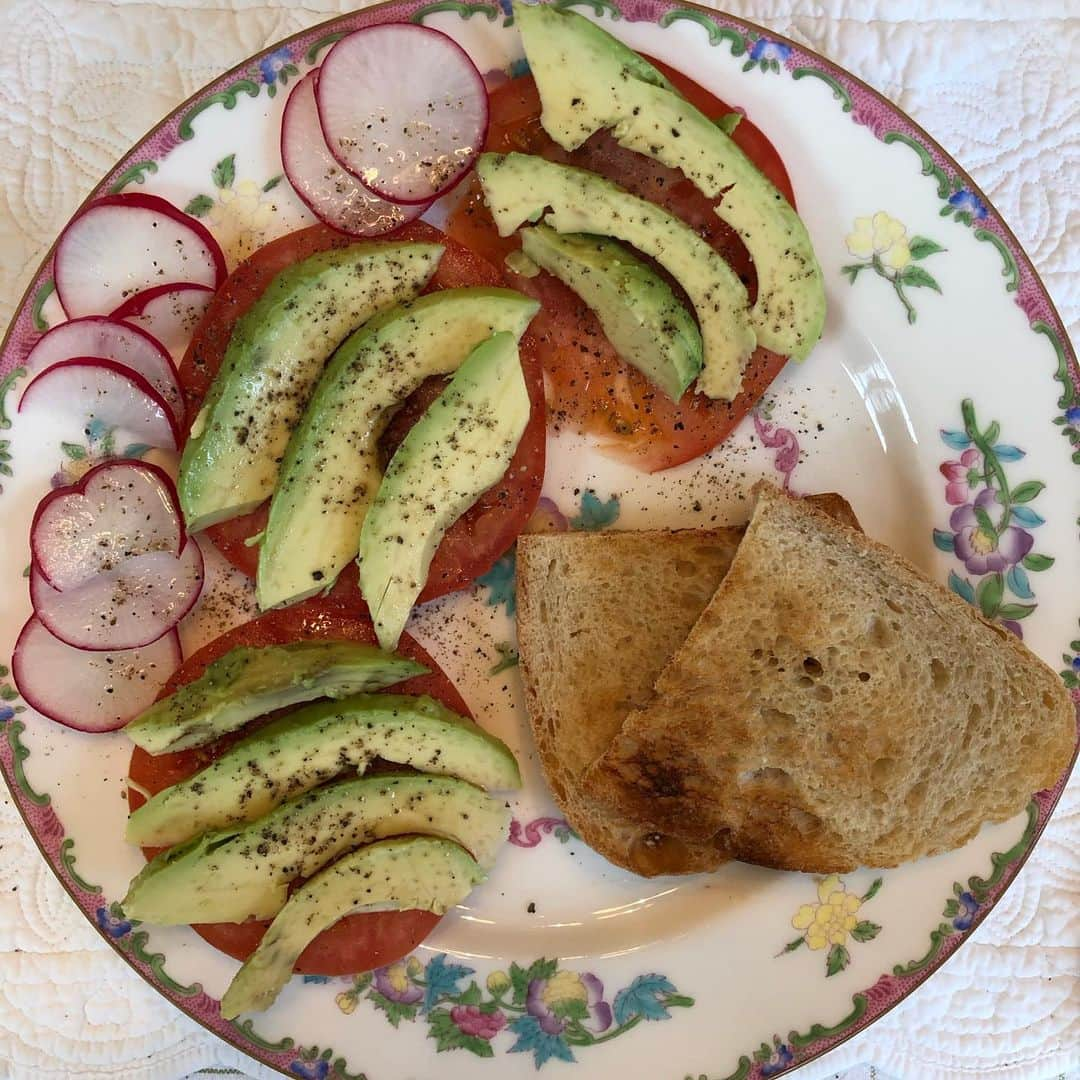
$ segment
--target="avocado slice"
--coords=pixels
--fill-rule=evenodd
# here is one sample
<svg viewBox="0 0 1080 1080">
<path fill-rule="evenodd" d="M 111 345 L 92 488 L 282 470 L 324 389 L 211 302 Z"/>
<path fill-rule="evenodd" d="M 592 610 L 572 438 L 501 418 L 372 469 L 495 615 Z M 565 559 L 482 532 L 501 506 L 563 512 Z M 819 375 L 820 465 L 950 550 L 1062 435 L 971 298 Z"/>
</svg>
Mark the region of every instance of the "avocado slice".
<svg viewBox="0 0 1080 1080">
<path fill-rule="evenodd" d="M 652 257 L 680 284 L 695 308 L 703 342 L 703 365 L 697 388 L 710 397 L 732 400 L 740 390 L 743 367 L 756 346 L 756 337 L 749 320 L 747 288 L 719 254 L 682 221 L 653 204 L 588 171 L 547 161 L 537 156 L 514 153 L 504 155 L 485 153 L 479 158 L 477 170 L 489 208 L 500 235 L 507 236 L 525 222 L 545 221 L 559 233 L 589 233 L 618 238 Z"/>
<path fill-rule="evenodd" d="M 710 199 L 724 194 L 716 213 L 739 234 L 754 260 L 759 292 L 750 316 L 759 344 L 783 355 L 805 359 L 822 334 L 826 309 L 823 277 L 806 226 L 790 204 L 719 125 L 683 98 L 650 64 L 612 36 L 579 14 L 559 11 L 550 5 L 514 4 L 515 19 L 541 99 L 543 128 L 563 149 L 573 150 L 598 130 L 609 129 L 620 145 L 683 171 L 687 178 Z"/>
<path fill-rule="evenodd" d="M 234 648 L 209 665 L 202 676 L 153 705 L 124 729 L 134 742 L 149 753 L 157 755 L 201 746 L 240 728 L 258 716 L 286 707 L 325 697 L 335 699 L 378 689 L 426 672 L 427 668 L 412 660 L 370 646 L 347 641 L 309 640 L 282 645 Z"/>
<path fill-rule="evenodd" d="M 286 451 L 259 557 L 256 596 L 261 609 L 297 602 L 332 585 L 343 568 L 357 554 L 363 520 L 382 480 L 377 443 L 394 410 L 428 377 L 454 372 L 474 348 L 497 330 L 521 337 L 539 304 L 511 290 L 479 287 L 438 291 L 379 315 L 342 344 L 329 364 Z"/>
<path fill-rule="evenodd" d="M 364 243 L 319 253 L 279 273 L 248 312 L 236 322 L 221 368 L 196 418 L 181 459 L 177 485 L 188 531 L 197 531 L 215 523 L 252 511 L 272 494 L 287 442 L 329 357 L 344 337 L 377 312 L 417 295 L 435 271 L 443 251 L 442 245 L 426 243 Z"/>
<path fill-rule="evenodd" d="M 127 818 L 127 841 L 144 846 L 166 846 L 210 830 L 257 819 L 277 805 L 347 771 L 363 772 L 375 757 L 435 774 L 457 776 L 486 789 L 520 788 L 520 775 L 514 755 L 502 741 L 430 697 L 371 693 L 307 706 L 272 722 L 237 743 L 200 772 L 157 793 Z"/>
<path fill-rule="evenodd" d="M 533 262 L 565 283 L 595 312 L 608 339 L 622 359 L 636 367 L 671 399 L 678 402 L 701 370 L 703 345 L 695 320 L 664 279 L 622 245 L 602 237 L 579 234 L 559 234 L 543 224 L 522 231 L 522 250 Z"/>
<path fill-rule="evenodd" d="M 242 1012 L 267 1010 L 291 977 L 295 963 L 305 948 L 318 934 L 349 914 L 376 911 L 418 909 L 442 914 L 466 898 L 486 876 L 462 848 L 450 842 L 420 836 L 374 844 L 348 855 L 311 879 L 286 903 L 258 946 L 234 978 L 221 1002 L 221 1015 L 231 1020 Z"/>
<path fill-rule="evenodd" d="M 341 855 L 376 839 L 419 832 L 448 837 L 470 849 L 481 866 L 490 867 L 507 836 L 509 813 L 504 804 L 463 780 L 419 774 L 382 776 L 354 779 L 315 789 L 280 806 L 267 815 L 245 825 L 212 831 L 157 855 L 132 881 L 122 905 L 127 916 L 163 925 L 209 922 L 242 922 L 250 918 L 271 918 L 283 907 L 291 881 L 311 875 Z"/>
<path fill-rule="evenodd" d="M 395 648 L 412 608 L 425 582 L 434 553 L 450 525 L 504 474 L 529 421 L 531 405 L 514 334 L 500 332 L 473 349 L 449 383 L 405 437 L 394 454 L 363 523 L 359 547 L 360 585 L 382 647 Z"/>
</svg>

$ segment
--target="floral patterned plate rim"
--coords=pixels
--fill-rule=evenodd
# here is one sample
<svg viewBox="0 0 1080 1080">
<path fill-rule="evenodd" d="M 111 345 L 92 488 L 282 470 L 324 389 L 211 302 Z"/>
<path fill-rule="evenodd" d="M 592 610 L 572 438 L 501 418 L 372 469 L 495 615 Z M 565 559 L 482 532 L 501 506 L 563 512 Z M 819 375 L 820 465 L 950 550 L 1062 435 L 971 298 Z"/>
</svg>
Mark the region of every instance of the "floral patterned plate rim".
<svg viewBox="0 0 1080 1080">
<path fill-rule="evenodd" d="M 1035 796 L 1024 815 L 986 830 L 962 850 L 896 870 L 817 879 L 732 865 L 708 880 L 641 882 L 615 871 L 585 848 L 551 807 L 523 730 L 513 634 L 514 570 L 511 553 L 471 590 L 426 610 L 417 630 L 486 722 L 511 742 L 527 772 L 506 853 L 489 884 L 408 960 L 354 980 L 296 979 L 270 1014 L 229 1024 L 219 1018 L 216 1004 L 234 966 L 180 928 L 150 928 L 127 919 L 116 902 L 139 859 L 121 843 L 124 736 L 91 738 L 51 726 L 22 704 L 5 668 L 0 669 L 0 765 L 24 820 L 59 880 L 108 942 L 148 981 L 183 1011 L 267 1067 L 298 1077 L 473 1077 L 488 1067 L 510 1077 L 577 1064 L 580 1073 L 745 1079 L 796 1069 L 865 1027 L 922 984 L 984 918 L 1030 854 L 1066 782 Z M 633 46 L 668 60 L 746 110 L 779 145 L 826 272 L 831 313 L 822 344 L 804 367 L 791 366 L 721 451 L 660 477 L 638 477 L 568 437 L 555 438 L 540 515 L 546 528 L 590 529 L 737 520 L 740 492 L 755 475 L 772 475 L 793 491 L 844 491 L 868 526 L 1056 665 L 1080 705 L 1080 631 L 1067 577 L 1077 558 L 1076 466 L 1080 464 L 1080 371 L 1060 319 L 1018 242 L 971 180 L 927 134 L 866 84 L 801 46 L 741 19 L 671 0 L 554 0 L 601 21 Z M 206 222 L 234 262 L 257 244 L 308 219 L 282 179 L 273 133 L 288 86 L 349 28 L 407 18 L 451 33 L 495 79 L 522 70 L 508 3 L 396 0 L 324 23 L 263 51 L 199 91 L 142 139 L 91 194 L 132 189 L 160 193 Z M 10 580 L 0 624 L 10 646 L 25 616 L 26 525 L 39 494 L 112 455 L 147 456 L 112 430 L 64 419 L 27 425 L 12 410 L 28 348 L 62 315 L 52 293 L 50 250 L 17 312 L 0 354 L 0 476 L 8 526 L 0 536 Z M 250 594 L 211 557 L 207 606 L 246 608 Z M 187 648 L 206 636 L 210 616 L 203 611 L 184 629 Z"/>
</svg>

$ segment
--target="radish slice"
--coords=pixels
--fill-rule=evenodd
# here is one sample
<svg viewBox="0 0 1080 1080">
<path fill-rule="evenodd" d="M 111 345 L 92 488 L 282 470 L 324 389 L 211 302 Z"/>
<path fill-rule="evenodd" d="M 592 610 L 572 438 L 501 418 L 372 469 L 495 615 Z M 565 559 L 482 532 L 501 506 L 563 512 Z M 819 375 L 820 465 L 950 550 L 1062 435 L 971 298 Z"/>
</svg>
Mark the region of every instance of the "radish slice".
<svg viewBox="0 0 1080 1080">
<path fill-rule="evenodd" d="M 152 552 L 125 560 L 115 569 L 100 574 L 73 588 L 61 591 L 50 586 L 37 567 L 32 564 L 30 578 L 30 598 L 35 614 L 50 633 L 66 644 L 83 650 L 102 651 L 140 647 L 157 640 L 176 626 L 195 604 L 202 589 L 204 570 L 200 548 L 190 539 L 179 557 L 167 552 Z"/>
<path fill-rule="evenodd" d="M 37 617 L 31 617 L 21 631 L 13 652 L 12 675 L 22 697 L 37 712 L 68 727 L 87 732 L 105 732 L 120 728 L 151 705 L 161 688 L 181 663 L 182 653 L 178 634 L 174 630 L 147 647 L 107 652 L 88 652 L 70 647 L 51 635 Z"/>
<path fill-rule="evenodd" d="M 167 403 L 142 376 L 114 361 L 94 358 L 76 358 L 53 364 L 35 377 L 24 390 L 17 410 L 21 413 L 34 406 L 78 414 L 89 421 L 98 420 L 108 428 L 120 428 L 150 446 L 176 451 L 180 440 L 179 428 Z"/>
<path fill-rule="evenodd" d="M 59 324 L 43 336 L 28 354 L 24 364 L 30 374 L 34 374 L 57 362 L 77 358 L 90 358 L 111 360 L 141 375 L 167 403 L 178 423 L 182 422 L 184 411 L 183 398 L 173 363 L 163 344 L 144 329 L 104 316 L 89 316 Z"/>
<path fill-rule="evenodd" d="M 61 234 L 54 256 L 54 278 L 60 303 L 69 317 L 110 312 L 134 295 L 159 284 L 180 282 L 200 284 L 216 289 L 226 277 L 226 264 L 220 248 L 205 226 L 160 197 L 143 194 L 120 194 L 100 198 L 74 219 Z"/>
<path fill-rule="evenodd" d="M 301 199 L 321 221 L 347 234 L 357 236 L 373 236 L 385 234 L 419 217 L 429 204 L 402 206 L 382 200 L 370 193 L 359 180 L 341 166 L 328 149 L 319 122 L 315 96 L 319 70 L 313 70 L 296 84 L 291 92 L 283 114 L 280 148 L 284 171 L 291 185 Z"/>
<path fill-rule="evenodd" d="M 112 318 L 121 319 L 153 336 L 168 352 L 177 353 L 186 348 L 214 293 L 209 285 L 180 283 L 160 285 L 130 297 L 112 313 Z"/>
<path fill-rule="evenodd" d="M 316 96 L 324 138 L 333 156 L 378 196 L 399 203 L 429 202 L 464 177 L 483 148 L 488 122 L 488 98 L 482 77 L 466 53 L 450 37 L 430 28 L 398 23 L 363 28 L 342 39 L 331 48 L 322 64 Z"/>
<path fill-rule="evenodd" d="M 88 471 L 77 484 L 51 492 L 39 503 L 30 528 L 30 545 L 33 563 L 47 584 L 59 590 L 73 588 L 102 573 L 116 569 L 123 561 L 155 551 L 178 557 L 186 540 L 176 490 L 170 477 L 157 466 L 138 461 L 118 460 L 104 463 Z"/>
</svg>

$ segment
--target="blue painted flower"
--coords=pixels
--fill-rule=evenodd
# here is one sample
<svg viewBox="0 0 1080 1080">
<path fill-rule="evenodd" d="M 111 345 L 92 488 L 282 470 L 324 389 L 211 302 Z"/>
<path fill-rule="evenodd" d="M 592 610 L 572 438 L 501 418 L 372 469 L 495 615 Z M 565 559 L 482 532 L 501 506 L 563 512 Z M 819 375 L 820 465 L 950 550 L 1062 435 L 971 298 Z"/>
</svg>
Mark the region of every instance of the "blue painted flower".
<svg viewBox="0 0 1080 1080">
<path fill-rule="evenodd" d="M 984 220 L 988 214 L 987 206 L 975 193 L 966 188 L 962 188 L 951 195 L 948 200 L 948 205 L 958 212 L 966 212 L 975 220 Z"/>
<path fill-rule="evenodd" d="M 1075 671 L 1080 672 L 1080 655 L 1073 657 L 1071 664 L 1072 669 Z"/>
<path fill-rule="evenodd" d="M 963 891 L 958 898 L 960 911 L 953 919 L 953 927 L 958 931 L 965 931 L 971 927 L 975 916 L 980 906 L 971 892 Z"/>
<path fill-rule="evenodd" d="M 511 17 L 513 14 L 512 0 L 498 0 L 500 9 L 506 17 Z"/>
<path fill-rule="evenodd" d="M 326 1059 L 321 1057 L 316 1060 L 310 1062 L 298 1059 L 289 1065 L 289 1071 L 303 1080 L 325 1080 L 330 1074 L 330 1062 Z"/>
<path fill-rule="evenodd" d="M 790 56 L 792 51 L 790 46 L 784 43 L 770 40 L 765 38 L 760 38 L 751 46 L 750 57 L 752 61 L 776 61 L 783 64 Z"/>
<path fill-rule="evenodd" d="M 770 1057 L 762 1064 L 761 1073 L 763 1077 L 769 1077 L 777 1074 L 788 1068 L 794 1060 L 793 1052 L 790 1047 L 774 1040 L 774 1050 Z"/>
<path fill-rule="evenodd" d="M 12 719 L 15 715 L 15 711 L 11 706 L 5 705 L 0 705 L 0 723 L 6 722 Z"/>
<path fill-rule="evenodd" d="M 1080 404 L 1067 409 L 1064 415 L 1067 423 L 1076 425 L 1080 425 Z"/>
<path fill-rule="evenodd" d="M 119 939 L 130 933 L 134 925 L 130 920 L 119 919 L 112 916 L 108 908 L 100 905 L 95 912 L 95 919 L 98 926 L 108 937 L 115 939 Z"/>
<path fill-rule="evenodd" d="M 291 56 L 288 47 L 281 47 L 259 60 L 259 67 L 264 83 L 268 85 L 274 85 L 277 81 L 280 73 L 291 60 Z"/>
</svg>

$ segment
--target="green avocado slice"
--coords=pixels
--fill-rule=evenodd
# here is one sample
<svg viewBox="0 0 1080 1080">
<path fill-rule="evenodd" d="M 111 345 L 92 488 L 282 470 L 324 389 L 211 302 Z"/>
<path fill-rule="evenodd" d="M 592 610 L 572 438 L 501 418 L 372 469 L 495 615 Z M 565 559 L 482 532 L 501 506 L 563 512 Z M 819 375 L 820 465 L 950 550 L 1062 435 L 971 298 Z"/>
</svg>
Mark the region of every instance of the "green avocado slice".
<svg viewBox="0 0 1080 1080">
<path fill-rule="evenodd" d="M 339 860 L 306 883 L 286 904 L 256 949 L 238 972 L 221 1001 L 221 1016 L 231 1020 L 243 1012 L 267 1010 L 291 977 L 294 964 L 306 946 L 321 932 L 349 914 L 375 911 L 417 909 L 442 914 L 463 900 L 485 876 L 465 850 L 445 840 L 418 837 L 373 844 Z"/>
<path fill-rule="evenodd" d="M 427 377 L 454 372 L 476 346 L 498 330 L 521 337 L 539 306 L 536 302 L 508 289 L 476 287 L 438 291 L 378 316 L 344 342 L 330 362 L 287 449 L 260 551 L 256 595 L 262 609 L 293 603 L 333 585 L 340 571 L 357 555 L 364 516 L 376 494 L 382 476 L 377 444 L 393 413 Z"/>
<path fill-rule="evenodd" d="M 747 289 L 721 256 L 685 223 L 653 204 L 586 170 L 554 163 L 537 156 L 514 153 L 504 155 L 485 153 L 479 159 L 477 170 L 489 208 L 500 235 L 507 236 L 524 223 L 543 221 L 560 233 L 590 233 L 622 240 L 655 259 L 679 283 L 695 308 L 703 343 L 703 365 L 697 388 L 710 397 L 732 400 L 740 391 L 743 368 L 757 344 L 749 319 Z"/>
<path fill-rule="evenodd" d="M 382 647 L 395 648 L 413 606 L 426 581 L 433 555 L 450 525 L 505 473 L 530 418 L 531 405 L 514 334 L 501 332 L 476 347 L 453 376 L 449 384 L 406 435 L 391 460 L 362 526 L 358 556 L 360 585 Z"/>
<path fill-rule="evenodd" d="M 561 235 L 543 224 L 521 231 L 522 250 L 534 263 L 566 283 L 596 314 L 608 339 L 623 360 L 635 366 L 674 401 L 679 401 L 702 368 L 702 339 L 695 320 L 664 279 L 622 245 L 602 237 L 579 234 Z"/>
<path fill-rule="evenodd" d="M 418 832 L 448 837 L 468 848 L 481 866 L 490 867 L 507 836 L 509 813 L 502 801 L 457 778 L 419 775 L 386 775 L 349 780 L 318 788 L 281 805 L 267 815 L 242 826 L 211 831 L 156 856 L 132 881 L 122 905 L 127 916 L 165 926 L 207 922 L 233 922 L 273 917 L 285 903 L 291 881 L 310 876 L 342 854 L 377 839 Z"/>
<path fill-rule="evenodd" d="M 513 789 L 521 784 L 517 762 L 508 747 L 499 739 L 431 698 L 381 693 L 309 705 L 272 722 L 238 742 L 200 772 L 157 793 L 127 818 L 127 841 L 144 846 L 167 846 L 209 830 L 257 819 L 282 802 L 349 771 L 363 772 L 375 757 L 439 775 L 454 775 L 486 789 Z"/>
<path fill-rule="evenodd" d="M 376 690 L 426 672 L 424 665 L 371 646 L 346 641 L 310 640 L 281 645 L 234 648 L 208 666 L 202 676 L 151 706 L 124 729 L 131 739 L 146 752 L 156 755 L 202 746 L 240 728 L 257 717 L 275 710 L 325 697 L 333 699 Z"/>
<path fill-rule="evenodd" d="M 758 343 L 783 355 L 804 359 L 822 335 L 826 305 L 823 277 L 806 226 L 791 205 L 720 126 L 687 101 L 650 64 L 604 30 L 575 12 L 560 12 L 550 4 L 514 4 L 515 18 L 541 99 L 543 128 L 563 149 L 575 149 L 596 131 L 609 129 L 620 145 L 678 169 L 709 198 L 724 195 L 716 213 L 738 233 L 754 260 L 759 290 L 751 315 Z"/>
<path fill-rule="evenodd" d="M 426 243 L 363 243 L 316 254 L 278 274 L 251 308 L 236 322 L 220 369 L 193 424 L 179 467 L 178 491 L 188 530 L 193 532 L 253 510 L 272 494 L 283 452 L 331 353 L 346 335 L 380 311 L 417 295 L 434 273 L 444 249 L 441 245 Z"/>
</svg>

